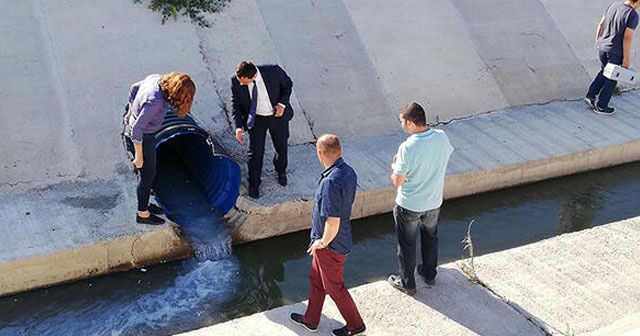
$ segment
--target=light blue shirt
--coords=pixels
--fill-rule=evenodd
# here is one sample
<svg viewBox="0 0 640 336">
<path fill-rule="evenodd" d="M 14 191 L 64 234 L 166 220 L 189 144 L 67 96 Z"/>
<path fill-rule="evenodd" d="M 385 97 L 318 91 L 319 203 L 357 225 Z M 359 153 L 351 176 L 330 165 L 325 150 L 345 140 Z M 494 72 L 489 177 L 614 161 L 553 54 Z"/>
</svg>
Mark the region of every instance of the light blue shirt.
<svg viewBox="0 0 640 336">
<path fill-rule="evenodd" d="M 445 132 L 441 130 L 429 129 L 427 131 L 410 135 L 399 147 L 395 163 L 391 166 L 395 175 L 406 175 L 406 181 L 397 189 L 396 204 L 415 212 L 422 212 L 432 210 L 440 207 L 443 200 L 443 194 L 444 182 L 447 164 L 453 149 Z"/>
</svg>

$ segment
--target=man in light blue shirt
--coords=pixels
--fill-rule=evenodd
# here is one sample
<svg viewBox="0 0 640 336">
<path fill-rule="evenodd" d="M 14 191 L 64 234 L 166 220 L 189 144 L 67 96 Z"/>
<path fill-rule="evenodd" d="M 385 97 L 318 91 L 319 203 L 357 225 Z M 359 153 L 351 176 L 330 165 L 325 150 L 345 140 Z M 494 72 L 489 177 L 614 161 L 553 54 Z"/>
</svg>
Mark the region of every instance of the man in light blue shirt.
<svg viewBox="0 0 640 336">
<path fill-rule="evenodd" d="M 434 284 L 438 257 L 438 243 L 437 230 L 439 210 L 443 200 L 443 192 L 446 168 L 453 149 L 444 131 L 428 128 L 424 109 L 418 104 L 414 102 L 404 106 L 400 111 L 400 120 L 402 127 L 410 136 L 399 146 L 397 154 L 393 157 L 391 179 L 397 190 L 393 212 L 398 242 L 398 259 L 400 275 L 392 275 L 387 279 L 392 286 L 412 296 L 416 291 L 414 272 L 416 261 L 416 244 L 418 228 L 420 233 L 422 264 L 418 264 L 418 272 L 429 286 Z"/>
</svg>

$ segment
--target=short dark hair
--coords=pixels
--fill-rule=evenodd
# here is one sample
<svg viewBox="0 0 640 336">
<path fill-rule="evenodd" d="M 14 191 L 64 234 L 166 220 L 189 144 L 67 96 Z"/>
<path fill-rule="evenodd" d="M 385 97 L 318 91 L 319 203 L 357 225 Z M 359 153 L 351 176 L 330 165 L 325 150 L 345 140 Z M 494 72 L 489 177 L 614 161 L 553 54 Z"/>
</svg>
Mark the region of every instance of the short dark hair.
<svg viewBox="0 0 640 336">
<path fill-rule="evenodd" d="M 340 141 L 338 137 L 332 134 L 325 134 L 318 138 L 317 145 L 317 149 L 321 151 L 321 152 L 325 154 L 329 154 L 330 156 L 334 156 L 339 154 L 342 148 L 341 147 Z"/>
<path fill-rule="evenodd" d="M 425 112 L 422 106 L 415 102 L 413 102 L 403 106 L 400 110 L 400 117 L 406 121 L 411 121 L 417 126 L 426 126 L 426 117 Z"/>
<path fill-rule="evenodd" d="M 236 72 L 236 76 L 240 78 L 251 78 L 255 75 L 257 71 L 257 67 L 252 63 L 247 61 L 242 61 L 237 65 Z"/>
</svg>

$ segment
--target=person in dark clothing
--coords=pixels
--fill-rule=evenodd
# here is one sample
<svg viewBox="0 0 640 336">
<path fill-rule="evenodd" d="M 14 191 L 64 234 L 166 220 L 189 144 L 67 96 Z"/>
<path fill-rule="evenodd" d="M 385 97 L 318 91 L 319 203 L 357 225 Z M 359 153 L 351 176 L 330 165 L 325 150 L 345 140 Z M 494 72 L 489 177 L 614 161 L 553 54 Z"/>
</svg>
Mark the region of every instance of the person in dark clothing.
<svg viewBox="0 0 640 336">
<path fill-rule="evenodd" d="M 165 75 L 153 74 L 131 86 L 128 101 L 128 112 L 125 116 L 124 122 L 131 127 L 131 140 L 133 144 L 134 165 L 139 172 L 140 178 L 137 188 L 138 211 L 136 217 L 136 222 L 142 224 L 159 225 L 164 223 L 164 220 L 156 215 L 164 214 L 162 208 L 154 204 L 149 203 L 150 194 L 156 171 L 156 152 L 155 135 L 160 129 L 168 108 L 175 108 L 176 116 L 183 117 L 189 113 L 196 90 L 195 84 L 187 74 L 177 72 L 173 72 Z"/>
<path fill-rule="evenodd" d="M 283 186 L 287 186 L 287 178 L 286 171 L 288 163 L 288 154 L 289 122 L 293 116 L 293 110 L 289 101 L 292 90 L 292 80 L 279 65 L 265 65 L 255 66 L 252 62 L 242 61 L 237 66 L 235 76 L 231 77 L 232 113 L 235 124 L 235 136 L 238 142 L 245 143 L 244 131 L 248 131 L 249 135 L 248 172 L 248 195 L 253 198 L 260 198 L 259 189 L 263 162 L 266 134 L 268 130 L 275 149 L 275 155 L 272 161 L 276 170 L 278 183 Z"/>
<path fill-rule="evenodd" d="M 636 10 L 640 4 L 640 0 L 626 0 L 626 1 L 612 3 L 606 10 L 597 27 L 595 45 L 598 51 L 599 60 L 601 61 L 601 68 L 589 87 L 588 91 L 584 100 L 589 107 L 599 114 L 612 114 L 616 110 L 609 106 L 609 102 L 618 81 L 607 78 L 603 75 L 603 70 L 608 63 L 619 65 L 628 69 L 629 65 L 630 51 L 634 32 L 638 24 L 638 15 Z M 598 100 L 596 105 L 596 96 Z"/>
</svg>

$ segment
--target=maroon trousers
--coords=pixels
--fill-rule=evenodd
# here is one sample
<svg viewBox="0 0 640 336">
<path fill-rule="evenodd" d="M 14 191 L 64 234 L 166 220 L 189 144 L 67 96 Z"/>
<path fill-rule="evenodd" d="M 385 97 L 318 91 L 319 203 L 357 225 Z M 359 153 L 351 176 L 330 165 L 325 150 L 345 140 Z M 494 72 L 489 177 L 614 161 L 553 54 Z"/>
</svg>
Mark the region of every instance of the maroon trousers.
<svg viewBox="0 0 640 336">
<path fill-rule="evenodd" d="M 345 319 L 347 328 L 351 330 L 361 327 L 363 325 L 363 321 L 351 296 L 344 285 L 343 274 L 344 263 L 347 257 L 332 251 L 327 248 L 316 249 L 313 258 L 310 274 L 310 292 L 307 310 L 302 319 L 306 323 L 314 325 L 319 325 L 322 308 L 327 293 L 335 303 L 343 318 Z"/>
</svg>

